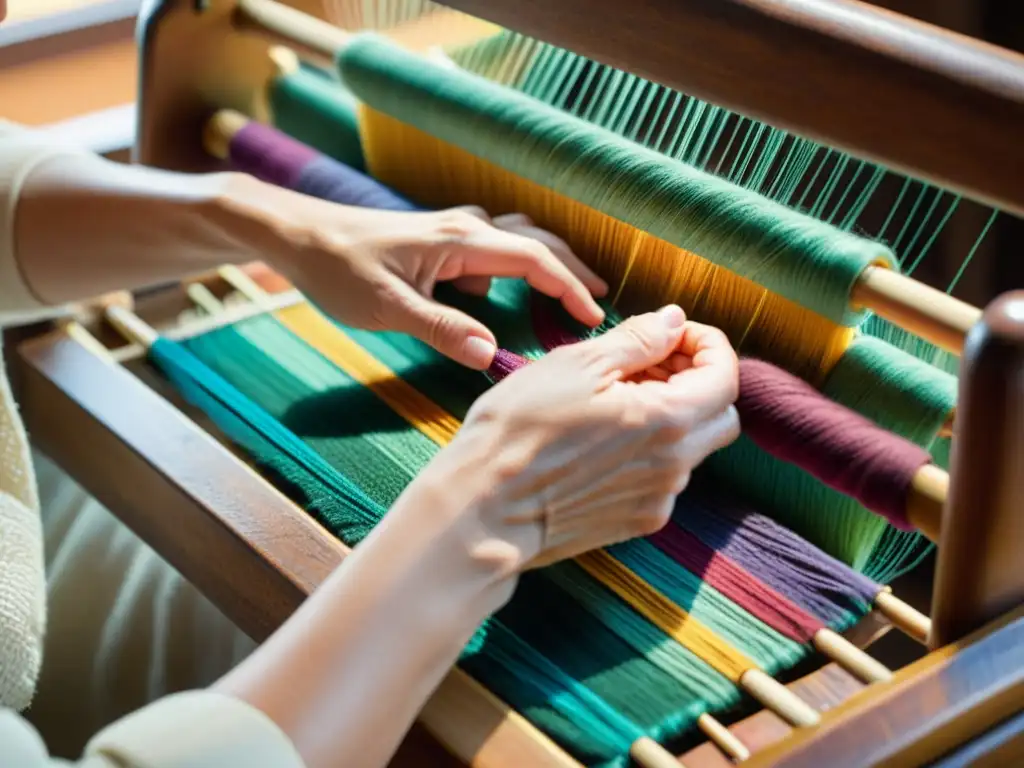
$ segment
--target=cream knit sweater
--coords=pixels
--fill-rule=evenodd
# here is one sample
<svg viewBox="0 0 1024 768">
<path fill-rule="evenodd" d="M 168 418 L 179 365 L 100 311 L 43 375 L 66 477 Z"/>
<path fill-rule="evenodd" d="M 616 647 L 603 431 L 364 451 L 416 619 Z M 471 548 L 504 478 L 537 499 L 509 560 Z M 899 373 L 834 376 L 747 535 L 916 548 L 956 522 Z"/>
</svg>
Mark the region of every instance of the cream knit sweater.
<svg viewBox="0 0 1024 768">
<path fill-rule="evenodd" d="M 0 765 L 24 768 L 68 763 L 51 757 L 37 730 L 18 714 L 31 704 L 29 719 L 50 722 L 73 732 L 99 718 L 103 726 L 81 735 L 92 737 L 75 764 L 97 768 L 264 768 L 301 766 L 301 760 L 285 735 L 262 713 L 234 699 L 203 691 L 166 693 L 205 684 L 225 670 L 217 668 L 245 655 L 245 642 L 191 587 L 52 465 L 43 465 L 50 478 L 44 485 L 42 510 L 31 449 L 0 358 Z M 0 122 L 0 326 L 46 312 L 20 276 L 13 235 L 19 190 L 34 167 L 80 149 L 52 147 L 31 132 Z M 160 700 L 118 720 L 97 713 L 123 713 L 161 695 Z M 49 617 L 50 637 L 46 637 L 48 598 L 59 610 Z M 36 696 L 41 670 L 49 694 Z M 51 558 L 49 584 L 44 562 Z"/>
</svg>

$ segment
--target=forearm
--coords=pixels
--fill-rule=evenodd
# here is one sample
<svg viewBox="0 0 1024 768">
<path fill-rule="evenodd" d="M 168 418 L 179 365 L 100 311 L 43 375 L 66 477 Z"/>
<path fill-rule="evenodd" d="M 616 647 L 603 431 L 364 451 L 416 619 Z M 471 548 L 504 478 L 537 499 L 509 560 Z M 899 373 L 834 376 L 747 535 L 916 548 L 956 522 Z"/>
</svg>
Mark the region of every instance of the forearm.
<svg viewBox="0 0 1024 768">
<path fill-rule="evenodd" d="M 115 290 L 140 288 L 182 278 L 227 263 L 239 263 L 260 258 L 262 241 L 269 247 L 277 235 L 270 221 L 243 220 L 227 199 L 240 194 L 276 194 L 275 189 L 233 173 L 186 175 L 115 163 L 93 155 L 56 157 L 35 167 L 25 181 L 16 204 L 14 220 L 14 256 L 27 286 L 43 304 L 57 305 Z"/>
<path fill-rule="evenodd" d="M 404 497 L 366 540 L 279 631 L 216 688 L 251 703 L 269 715 L 291 738 L 309 767 L 375 768 L 386 764 L 422 707 L 481 622 L 508 600 L 514 585 L 514 564 L 478 528 L 448 515 L 452 493 L 418 487 Z"/>
</svg>

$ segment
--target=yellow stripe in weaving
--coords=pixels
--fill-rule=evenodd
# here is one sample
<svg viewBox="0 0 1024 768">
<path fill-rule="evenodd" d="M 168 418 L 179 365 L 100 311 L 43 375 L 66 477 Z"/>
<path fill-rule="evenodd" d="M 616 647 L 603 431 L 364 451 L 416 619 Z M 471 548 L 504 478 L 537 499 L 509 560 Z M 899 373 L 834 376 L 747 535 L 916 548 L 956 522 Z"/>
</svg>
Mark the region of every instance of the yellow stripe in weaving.
<svg viewBox="0 0 1024 768">
<path fill-rule="evenodd" d="M 694 653 L 721 674 L 737 684 L 744 672 L 757 668 L 756 663 L 724 641 L 709 628 L 650 585 L 642 581 L 629 569 L 604 550 L 595 550 L 577 557 L 576 562 L 596 579 L 609 588 L 666 634 Z"/>
<path fill-rule="evenodd" d="M 536 223 L 560 236 L 611 285 L 617 307 L 627 314 L 676 301 L 696 320 L 720 327 L 742 354 L 760 357 L 788 369 L 819 386 L 851 342 L 855 330 L 842 327 L 738 275 L 627 224 L 498 167 L 364 105 L 360 107 L 360 132 L 366 161 L 373 177 L 422 203 L 442 207 L 476 203 L 495 215 L 516 211 L 529 215 Z"/>
<path fill-rule="evenodd" d="M 393 410 L 437 444 L 446 445 L 454 436 L 460 425 L 460 421 L 443 410 L 381 363 L 309 304 L 300 303 L 275 312 L 277 319 L 294 334 L 305 341 L 344 372 L 375 394 Z"/>
<path fill-rule="evenodd" d="M 302 303 L 278 311 L 274 314 L 283 325 L 350 376 L 371 390 L 427 437 L 443 448 L 452 440 L 461 422 L 398 376 L 307 303 Z M 593 551 L 576 559 L 580 565 L 642 615 L 721 674 L 738 684 L 743 672 L 758 668 L 751 660 L 604 551 Z"/>
</svg>

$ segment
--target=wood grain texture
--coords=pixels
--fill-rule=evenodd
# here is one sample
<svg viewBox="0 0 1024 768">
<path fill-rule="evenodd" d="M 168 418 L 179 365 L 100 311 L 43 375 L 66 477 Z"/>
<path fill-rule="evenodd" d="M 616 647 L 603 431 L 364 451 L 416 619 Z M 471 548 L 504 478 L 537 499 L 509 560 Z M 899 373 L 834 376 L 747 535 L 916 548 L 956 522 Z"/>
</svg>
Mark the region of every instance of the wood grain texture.
<svg viewBox="0 0 1024 768">
<path fill-rule="evenodd" d="M 15 357 L 19 403 L 33 440 L 52 458 L 213 601 L 238 626 L 258 641 L 273 632 L 341 561 L 348 550 L 302 511 L 173 407 L 118 365 L 93 354 L 61 332 L 23 343 Z M 576 765 L 518 716 L 509 717 L 505 707 L 462 672 L 453 669 L 420 716 L 436 742 L 449 747 L 464 763 L 481 768 L 571 768 Z"/>
<path fill-rule="evenodd" d="M 1024 515 L 1021 510 L 1024 485 L 1021 462 L 1024 457 L 1024 290 L 1001 295 L 985 309 L 981 322 L 969 333 L 963 357 L 951 467 L 951 486 L 944 513 L 933 599 L 932 647 L 954 642 L 1005 612 L 1024 605 L 1024 570 L 1021 566 L 1021 547 L 1024 542 Z"/>
<path fill-rule="evenodd" d="M 973 740 L 1024 709 L 1024 606 L 977 631 L 958 644 L 947 646 L 899 671 L 889 683 L 876 684 L 826 715 L 817 729 L 795 732 L 787 742 L 757 753 L 746 765 L 750 768 L 820 768 L 861 768 L 868 765 L 880 768 L 903 768 L 926 765 Z M 1012 731 L 990 749 L 1012 743 Z"/>
<path fill-rule="evenodd" d="M 20 345 L 16 358 L 20 399 L 30 429 L 39 445 L 178 568 L 253 637 L 263 638 L 281 623 L 345 555 L 345 548 L 181 413 L 121 367 L 97 357 L 62 334 L 52 334 Z M 523 722 L 500 715 L 501 706 L 474 682 L 456 671 L 446 679 L 420 718 L 433 737 L 418 731 L 410 735 L 396 765 L 454 766 L 437 745 L 440 741 L 469 765 L 503 767 L 572 765 L 544 739 L 523 738 Z M 935 654 L 959 686 L 938 699 L 932 685 L 913 704 L 898 703 L 896 712 L 923 715 L 925 723 L 942 722 L 964 707 L 957 694 L 970 699 L 965 680 L 975 679 L 979 691 L 998 705 L 1007 690 L 995 691 L 976 654 L 964 658 Z M 793 683 L 792 688 L 818 709 L 847 711 L 851 704 L 840 705 L 865 687 L 833 664 Z M 752 751 L 787 742 L 795 733 L 772 713 L 761 712 L 736 724 L 732 729 Z M 981 653 L 981 661 L 1003 671 L 1004 689 L 1024 673 L 1019 639 L 1010 638 L 1009 656 L 993 658 Z M 728 764 L 716 749 L 707 744 L 684 755 L 689 768 L 720 768 Z M 868 621 L 852 639 L 863 644 L 879 627 Z M 871 687 L 867 694 L 872 701 L 885 699 L 886 688 Z"/>
<path fill-rule="evenodd" d="M 1024 145 L 1019 139 L 1024 117 L 1024 57 L 854 0 L 648 0 L 624 4 L 615 0 L 443 0 L 447 5 L 643 76 L 720 105 L 1021 214 L 1024 210 Z"/>
</svg>

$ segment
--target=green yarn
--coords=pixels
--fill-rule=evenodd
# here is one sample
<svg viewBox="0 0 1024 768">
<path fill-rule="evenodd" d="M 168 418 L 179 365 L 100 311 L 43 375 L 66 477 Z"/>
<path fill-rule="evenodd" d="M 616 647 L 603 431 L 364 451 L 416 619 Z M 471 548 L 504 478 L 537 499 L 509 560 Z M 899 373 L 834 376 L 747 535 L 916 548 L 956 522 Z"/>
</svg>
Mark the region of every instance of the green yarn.
<svg viewBox="0 0 1024 768">
<path fill-rule="evenodd" d="M 840 323 L 851 325 L 863 317 L 849 308 L 849 293 L 863 269 L 875 260 L 893 261 L 885 247 L 843 232 L 727 182 L 570 117 L 549 106 L 475 76 L 437 66 L 369 35 L 356 39 L 339 54 L 338 67 L 345 85 L 366 104 L 495 164 L 704 257 Z"/>
<path fill-rule="evenodd" d="M 245 449 L 286 490 L 350 546 L 358 544 L 384 515 L 385 509 L 374 502 L 281 424 L 178 344 L 160 338 L 150 350 L 150 358 L 188 400 L 203 409 L 231 440 Z M 527 696 L 523 704 L 537 708 L 543 719 L 549 719 L 582 734 L 582 741 L 597 744 L 593 762 L 609 765 L 624 765 L 630 744 L 645 732 L 617 712 L 598 695 L 568 675 L 533 646 L 526 644 L 505 622 L 491 618 L 477 630 L 463 652 L 462 659 L 482 667 L 484 682 L 515 681 L 511 699 Z M 598 627 L 594 642 L 609 642 Z M 547 705 L 546 711 L 535 702 L 537 695 Z M 245 345 L 240 335 L 233 339 Z"/>
<path fill-rule="evenodd" d="M 716 478 L 726 482 L 751 503 L 824 550 L 876 580 L 886 583 L 915 565 L 924 546 L 920 534 L 900 532 L 850 498 L 832 490 L 796 466 L 774 459 L 743 435 L 736 442 L 708 459 L 705 466 Z M 955 403 L 956 380 L 924 362 L 880 340 L 867 336 L 858 336 L 823 385 L 823 394 L 925 448 L 933 446 L 944 419 Z"/>
<path fill-rule="evenodd" d="M 639 733 L 666 740 L 687 732 L 704 711 L 726 711 L 741 699 L 737 690 L 694 655 L 679 646 L 576 565 L 570 580 L 549 578 L 547 569 L 531 576 L 510 605 L 497 616 L 462 663 L 475 677 L 538 725 L 588 765 L 623 765 L 629 742 L 622 742 L 622 721 Z M 208 366 L 314 450 L 332 470 L 347 478 L 381 509 L 386 508 L 439 448 L 271 317 L 262 315 L 184 342 Z M 686 597 L 694 614 L 725 634 L 739 649 L 775 668 L 790 666 L 793 643 L 782 643 L 786 653 L 775 652 L 777 634 L 647 544 L 648 554 L 631 564 L 665 578 L 680 599 Z M 422 385 L 426 395 L 447 389 L 449 410 L 461 416 L 487 384 L 481 373 L 471 373 L 479 381 L 461 392 L 447 376 L 448 371 L 467 372 L 420 343 L 402 336 L 344 329 L 376 355 Z M 506 645 L 521 642 L 568 677 L 555 686 L 553 670 L 534 658 L 532 672 L 519 669 L 514 675 L 494 661 L 494 653 L 511 653 Z M 497 305 L 509 313 L 523 292 L 516 281 L 496 280 Z M 352 522 L 336 511 L 316 511 L 331 531 L 351 531 Z M 601 719 L 601 701 L 624 720 L 594 731 Z M 299 477 L 306 498 L 322 498 Z M 513 634 L 492 637 L 496 625 Z M 581 591 L 591 597 L 583 604 L 574 597 Z M 421 365 L 429 365 L 429 374 L 415 372 Z M 811 651 L 796 645 L 800 657 Z M 680 678 L 691 680 L 690 686 L 679 685 Z"/>
<path fill-rule="evenodd" d="M 268 93 L 274 126 L 283 132 L 330 157 L 358 170 L 366 170 L 360 141 L 355 99 L 328 74 L 311 67 L 305 66 L 295 72 L 277 77 L 270 84 Z"/>
<path fill-rule="evenodd" d="M 673 559 L 645 540 L 632 540 L 607 548 L 611 554 L 645 581 L 704 624 L 771 674 L 791 667 L 807 656 L 808 649 L 784 636 L 755 619 L 760 626 L 756 634 L 749 627 L 752 617 L 690 571 L 680 568 Z"/>
<path fill-rule="evenodd" d="M 879 424 L 926 448 L 933 444 L 947 416 L 956 404 L 957 382 L 954 376 L 938 369 L 917 357 L 875 337 L 863 335 L 855 338 L 824 384 L 823 391 L 833 399 L 850 407 Z"/>
</svg>

